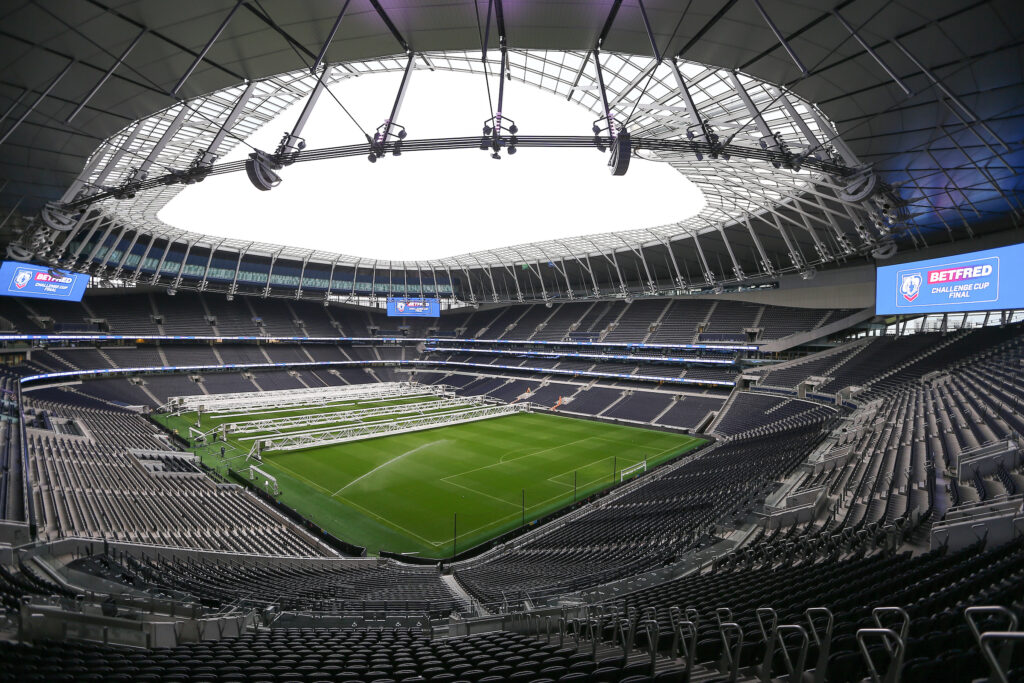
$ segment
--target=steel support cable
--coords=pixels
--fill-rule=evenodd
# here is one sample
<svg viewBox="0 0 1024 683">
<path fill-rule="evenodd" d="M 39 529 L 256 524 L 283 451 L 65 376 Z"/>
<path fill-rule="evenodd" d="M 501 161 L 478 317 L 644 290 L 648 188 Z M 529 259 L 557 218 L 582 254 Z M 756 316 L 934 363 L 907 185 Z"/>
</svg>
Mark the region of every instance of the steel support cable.
<svg viewBox="0 0 1024 683">
<path fill-rule="evenodd" d="M 632 140 L 633 149 L 709 156 L 713 153 L 752 160 L 785 164 L 789 159 L 778 151 L 730 144 L 716 150 L 705 141 L 683 139 L 673 140 L 639 137 Z M 132 189 L 137 192 L 155 188 L 164 185 L 195 182 L 203 177 L 244 171 L 245 161 L 240 160 L 215 165 L 200 176 L 192 177 L 186 172 L 174 173 L 146 180 Z M 402 152 L 479 149 L 481 136 L 472 137 L 440 138 L 402 141 Z M 594 148 L 594 136 L 518 136 L 518 147 L 531 148 Z M 289 164 L 294 163 L 361 156 L 367 154 L 367 144 L 358 144 L 318 149 L 307 149 L 289 156 Z M 831 162 L 807 158 L 801 160 L 801 167 L 840 177 L 851 174 L 851 169 Z M 119 190 L 114 188 L 68 204 L 67 209 L 80 209 L 104 199 L 118 198 Z M 384 145 L 385 152 L 392 151 L 395 143 L 389 142 Z M 501 140 L 508 141 L 507 136 L 502 136 Z"/>
</svg>

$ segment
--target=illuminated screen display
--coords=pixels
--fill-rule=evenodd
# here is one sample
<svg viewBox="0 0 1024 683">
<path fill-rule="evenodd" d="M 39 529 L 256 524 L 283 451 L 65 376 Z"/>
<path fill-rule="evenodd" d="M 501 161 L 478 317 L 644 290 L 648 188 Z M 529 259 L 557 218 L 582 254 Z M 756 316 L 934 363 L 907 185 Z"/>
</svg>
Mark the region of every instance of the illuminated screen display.
<svg viewBox="0 0 1024 683">
<path fill-rule="evenodd" d="M 1024 307 L 1024 243 L 1006 247 L 963 254 L 955 256 L 881 267 L 876 269 L 876 314 L 882 315 L 908 313 L 983 311 L 1020 308 Z"/>
<path fill-rule="evenodd" d="M 440 303 L 438 299 L 434 298 L 391 298 L 389 297 L 387 301 L 387 315 L 391 317 L 440 317 Z"/>
<path fill-rule="evenodd" d="M 70 301 L 80 301 L 90 280 L 88 275 L 58 271 L 18 262 L 7 261 L 0 264 L 0 295 Z"/>
</svg>

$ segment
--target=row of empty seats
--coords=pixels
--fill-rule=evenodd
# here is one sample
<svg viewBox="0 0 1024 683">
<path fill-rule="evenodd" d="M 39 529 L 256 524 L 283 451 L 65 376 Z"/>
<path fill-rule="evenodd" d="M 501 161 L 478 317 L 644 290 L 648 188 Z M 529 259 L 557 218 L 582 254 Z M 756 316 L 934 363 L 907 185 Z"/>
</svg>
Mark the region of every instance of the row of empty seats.
<svg viewBox="0 0 1024 683">
<path fill-rule="evenodd" d="M 170 444 L 159 430 L 138 416 L 125 412 L 81 408 L 28 400 L 27 412 L 52 414 L 77 426 L 80 436 L 29 428 L 29 466 L 40 535 L 44 541 L 66 537 L 91 537 L 140 543 L 248 553 L 312 556 L 326 554 L 292 525 L 236 485 L 219 485 L 197 470 L 183 476 L 165 477 L 144 466 L 128 449 L 169 450 Z"/>
<path fill-rule="evenodd" d="M 527 304 L 441 315 L 440 319 L 404 319 L 398 324 L 380 312 L 338 307 L 325 308 L 309 301 L 285 301 L 239 296 L 230 301 L 216 294 L 181 292 L 174 296 L 157 293 L 93 296 L 78 304 L 15 300 L 6 318 L 17 331 L 106 332 L 132 334 L 200 334 L 274 336 L 359 336 L 388 335 L 463 337 L 560 341 L 576 337 L 620 342 L 691 343 L 697 341 L 747 341 L 746 328 L 760 328 L 760 339 L 770 340 L 812 330 L 853 312 L 753 304 L 739 301 L 698 299 L 638 299 L 632 302 L 560 303 L 553 306 Z"/>
<path fill-rule="evenodd" d="M 622 496 L 529 541 L 516 544 L 494 557 L 457 567 L 456 576 L 470 593 L 486 604 L 521 599 L 528 594 L 555 592 L 590 586 L 663 565 L 684 552 L 700 548 L 716 540 L 707 533 L 710 526 L 722 518 L 751 506 L 763 487 L 797 466 L 821 438 L 821 422 L 781 432 L 771 441 L 759 438 L 718 445 Z"/>
</svg>

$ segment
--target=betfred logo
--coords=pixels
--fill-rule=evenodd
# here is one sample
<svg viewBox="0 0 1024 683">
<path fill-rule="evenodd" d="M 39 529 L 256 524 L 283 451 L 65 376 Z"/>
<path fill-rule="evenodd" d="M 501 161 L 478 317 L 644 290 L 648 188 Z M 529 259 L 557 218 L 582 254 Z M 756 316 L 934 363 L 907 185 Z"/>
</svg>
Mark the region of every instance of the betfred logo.
<svg viewBox="0 0 1024 683">
<path fill-rule="evenodd" d="M 970 267 L 946 268 L 928 271 L 927 278 L 929 284 L 934 284 L 959 281 L 990 276 L 993 271 L 993 266 L 988 264 Z"/>
</svg>

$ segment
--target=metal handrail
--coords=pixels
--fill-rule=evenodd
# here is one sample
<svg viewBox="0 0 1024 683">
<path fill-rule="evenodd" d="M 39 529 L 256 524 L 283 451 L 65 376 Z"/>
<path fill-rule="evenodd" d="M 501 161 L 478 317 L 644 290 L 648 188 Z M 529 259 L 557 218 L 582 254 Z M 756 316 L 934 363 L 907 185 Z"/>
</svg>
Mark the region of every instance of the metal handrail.
<svg viewBox="0 0 1024 683">
<path fill-rule="evenodd" d="M 1004 617 L 1006 624 L 1005 632 L 1017 632 L 1018 620 L 1017 615 L 1006 607 L 994 605 L 974 606 L 964 609 L 964 616 L 973 635 L 980 648 L 984 651 L 982 640 L 982 633 L 978 626 L 977 617 L 988 616 Z M 1009 667 L 1012 654 L 1012 646 L 1003 648 L 995 663 L 999 666 L 991 666 L 993 675 L 997 677 Z"/>
<path fill-rule="evenodd" d="M 894 630 L 887 628 L 867 628 L 856 631 L 856 638 L 866 665 L 870 677 L 873 683 L 898 683 L 902 668 L 905 649 L 904 640 Z M 871 636 L 877 636 L 881 638 L 891 656 L 889 665 L 884 676 L 880 676 L 869 652 L 865 641 Z"/>
<path fill-rule="evenodd" d="M 983 656 L 990 667 L 992 674 L 1001 683 L 1009 683 L 1007 669 L 1012 650 L 1013 641 L 1024 641 L 1024 632 L 1018 631 L 993 631 L 983 633 L 980 638 L 980 643 Z M 998 657 L 992 650 L 992 644 L 1002 641 L 1011 641 L 1004 649 L 1003 655 Z M 1006 665 L 1002 664 L 1005 657 Z"/>
<path fill-rule="evenodd" d="M 826 607 L 813 607 L 807 609 L 804 613 L 809 625 L 809 631 L 818 649 L 818 656 L 815 666 L 814 683 L 824 683 L 830 651 L 831 641 L 833 631 L 834 619 L 832 612 Z M 825 617 L 824 635 L 822 635 L 816 620 L 821 616 Z"/>
</svg>

